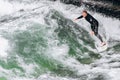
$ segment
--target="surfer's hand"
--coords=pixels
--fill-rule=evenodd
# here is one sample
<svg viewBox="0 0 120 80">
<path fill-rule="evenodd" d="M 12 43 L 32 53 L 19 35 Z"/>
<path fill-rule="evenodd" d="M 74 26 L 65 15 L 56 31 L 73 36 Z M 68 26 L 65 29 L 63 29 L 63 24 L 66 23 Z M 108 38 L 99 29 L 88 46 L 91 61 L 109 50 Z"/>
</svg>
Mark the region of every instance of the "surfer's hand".
<svg viewBox="0 0 120 80">
<path fill-rule="evenodd" d="M 93 35 L 94 35 L 94 31 L 91 31 L 90 34 Z"/>
<path fill-rule="evenodd" d="M 74 21 L 75 21 L 79 19 L 75 18 Z"/>
</svg>

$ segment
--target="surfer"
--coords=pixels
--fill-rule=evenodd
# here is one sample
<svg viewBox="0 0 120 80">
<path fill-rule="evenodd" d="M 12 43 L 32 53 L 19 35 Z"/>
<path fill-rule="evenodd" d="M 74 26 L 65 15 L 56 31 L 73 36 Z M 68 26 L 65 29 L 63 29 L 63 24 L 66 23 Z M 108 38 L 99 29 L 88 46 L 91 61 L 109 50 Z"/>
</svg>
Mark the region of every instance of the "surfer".
<svg viewBox="0 0 120 80">
<path fill-rule="evenodd" d="M 77 20 L 83 18 L 85 18 L 91 25 L 91 27 L 92 31 L 90 32 L 91 34 L 96 36 L 101 42 L 102 47 L 103 46 L 107 44 L 103 41 L 103 40 L 101 36 L 98 32 L 98 29 L 99 25 L 98 21 L 85 10 L 83 12 L 82 10 L 82 15 L 74 20 Z"/>
</svg>

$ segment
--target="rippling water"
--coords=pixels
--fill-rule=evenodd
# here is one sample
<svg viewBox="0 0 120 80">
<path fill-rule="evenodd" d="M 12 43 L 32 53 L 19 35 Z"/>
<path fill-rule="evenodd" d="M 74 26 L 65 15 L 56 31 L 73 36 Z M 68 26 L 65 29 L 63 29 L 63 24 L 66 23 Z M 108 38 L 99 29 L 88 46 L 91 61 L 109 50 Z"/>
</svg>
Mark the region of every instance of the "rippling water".
<svg viewBox="0 0 120 80">
<path fill-rule="evenodd" d="M 85 8 L 84 6 L 78 7 L 72 5 L 68 5 L 61 3 L 58 1 L 54 2 L 46 0 L 20 0 L 22 1 L 16 0 L 1 0 L 0 3 L 0 80 L 119 80 L 120 68 L 120 32 L 119 34 L 120 28 L 120 21 L 116 19 L 104 16 L 98 13 L 95 13 L 88 10 L 88 12 L 94 16 L 98 20 L 100 24 L 99 30 L 103 37 L 105 37 L 108 43 L 109 47 L 106 51 L 102 53 L 98 53 L 94 45 L 94 37 L 90 36 L 89 32 L 90 30 L 90 24 L 83 19 L 76 22 L 73 21 L 74 18 L 78 17 Z"/>
</svg>

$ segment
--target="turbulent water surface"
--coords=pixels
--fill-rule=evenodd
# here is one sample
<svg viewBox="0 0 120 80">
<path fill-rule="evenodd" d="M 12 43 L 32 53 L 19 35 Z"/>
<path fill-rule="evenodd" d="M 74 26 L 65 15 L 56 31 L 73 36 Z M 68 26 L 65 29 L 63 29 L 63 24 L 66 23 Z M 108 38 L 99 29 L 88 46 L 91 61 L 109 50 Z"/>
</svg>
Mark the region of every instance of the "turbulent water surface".
<svg viewBox="0 0 120 80">
<path fill-rule="evenodd" d="M 59 1 L 54 1 L 56 2 L 45 0 L 0 0 L 0 80 L 120 80 L 120 41 L 120 21 L 114 18 L 106 17 L 98 13 L 95 13 L 88 10 L 89 13 L 91 14 L 99 21 L 100 25 L 99 31 L 102 36 L 106 38 L 109 48 L 104 52 L 98 53 L 94 45 L 94 41 L 95 37 L 89 34 L 90 28 L 90 24 L 83 19 L 77 21 L 73 21 L 74 18 L 78 17 L 85 8 L 84 6 L 79 7 L 72 5 L 64 4 Z"/>
</svg>

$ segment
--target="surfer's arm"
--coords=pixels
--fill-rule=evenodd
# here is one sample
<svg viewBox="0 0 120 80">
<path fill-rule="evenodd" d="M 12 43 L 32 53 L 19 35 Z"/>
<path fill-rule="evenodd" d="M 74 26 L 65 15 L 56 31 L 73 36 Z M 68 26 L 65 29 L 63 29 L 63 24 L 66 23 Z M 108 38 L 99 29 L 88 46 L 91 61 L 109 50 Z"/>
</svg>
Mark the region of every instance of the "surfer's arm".
<svg viewBox="0 0 120 80">
<path fill-rule="evenodd" d="M 83 18 L 83 16 L 81 16 L 79 17 L 74 19 L 77 20 Z"/>
<path fill-rule="evenodd" d="M 84 17 L 82 16 L 81 16 L 76 19 L 80 19 Z"/>
</svg>

